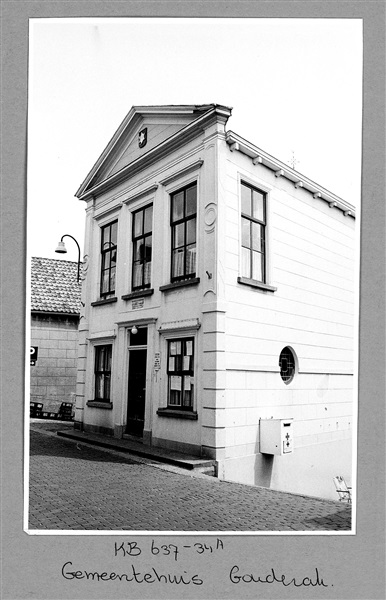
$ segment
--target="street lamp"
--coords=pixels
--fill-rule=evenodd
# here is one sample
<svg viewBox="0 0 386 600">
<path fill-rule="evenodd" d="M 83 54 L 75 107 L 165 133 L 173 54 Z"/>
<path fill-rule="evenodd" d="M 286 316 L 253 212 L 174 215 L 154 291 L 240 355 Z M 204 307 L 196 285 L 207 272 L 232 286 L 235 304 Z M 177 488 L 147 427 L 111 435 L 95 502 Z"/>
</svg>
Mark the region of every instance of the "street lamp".
<svg viewBox="0 0 386 600">
<path fill-rule="evenodd" d="M 77 246 L 78 250 L 78 265 L 77 278 L 77 282 L 79 282 L 80 276 L 80 248 L 78 243 L 76 239 L 72 236 L 68 234 L 64 234 L 61 239 L 55 251 L 56 253 L 60 253 L 62 254 L 67 253 L 67 250 L 63 241 L 64 237 L 69 237 L 73 240 L 74 240 Z"/>
</svg>

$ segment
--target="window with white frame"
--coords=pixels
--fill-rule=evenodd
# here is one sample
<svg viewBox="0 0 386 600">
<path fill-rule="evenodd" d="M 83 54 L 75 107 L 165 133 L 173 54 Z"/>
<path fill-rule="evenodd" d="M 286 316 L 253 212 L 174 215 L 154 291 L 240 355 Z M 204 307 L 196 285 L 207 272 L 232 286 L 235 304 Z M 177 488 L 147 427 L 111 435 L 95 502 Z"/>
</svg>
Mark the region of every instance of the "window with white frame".
<svg viewBox="0 0 386 600">
<path fill-rule="evenodd" d="M 184 410 L 193 410 L 194 394 L 194 338 L 182 338 L 176 339 L 168 340 L 168 360 L 167 364 L 168 384 L 168 408 Z"/>
<path fill-rule="evenodd" d="M 133 253 L 132 276 L 132 290 L 136 290 L 150 288 L 151 284 L 152 247 L 152 231 L 153 205 L 149 205 L 138 210 L 133 213 L 133 224 L 132 233 Z"/>
<path fill-rule="evenodd" d="M 95 346 L 95 369 L 94 373 L 95 379 L 95 400 L 102 402 L 110 402 L 111 380 L 112 347 L 112 344 L 102 345 Z"/>
<path fill-rule="evenodd" d="M 115 292 L 116 269 L 117 255 L 117 239 L 118 221 L 114 221 L 101 228 L 101 268 L 100 291 L 100 296 L 103 298 L 107 298 L 113 296 Z"/>
<path fill-rule="evenodd" d="M 171 260 L 171 281 L 173 282 L 195 277 L 196 273 L 196 233 L 197 211 L 197 183 L 195 182 L 175 192 L 171 195 L 171 229 L 172 237 Z"/>
<path fill-rule="evenodd" d="M 266 193 L 244 182 L 241 182 L 241 276 L 247 279 L 253 280 L 262 283 L 266 283 Z"/>
</svg>

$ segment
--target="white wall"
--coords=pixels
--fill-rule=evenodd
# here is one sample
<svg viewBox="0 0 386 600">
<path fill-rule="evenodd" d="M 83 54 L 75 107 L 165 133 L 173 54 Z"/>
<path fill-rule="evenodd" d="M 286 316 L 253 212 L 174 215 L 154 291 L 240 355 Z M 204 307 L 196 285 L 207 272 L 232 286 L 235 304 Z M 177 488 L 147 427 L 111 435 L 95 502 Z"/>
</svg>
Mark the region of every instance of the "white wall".
<svg viewBox="0 0 386 600">
<path fill-rule="evenodd" d="M 332 476 L 339 474 L 351 477 L 351 441 L 353 421 L 354 313 L 356 294 L 354 287 L 356 265 L 354 219 L 300 189 L 261 165 L 254 166 L 248 156 L 223 148 L 224 172 L 225 227 L 220 266 L 224 280 L 226 311 L 226 394 L 224 422 L 226 451 L 220 462 L 220 477 L 300 492 L 331 496 Z M 267 283 L 277 288 L 273 293 L 238 284 L 240 247 L 240 223 L 239 186 L 242 179 L 267 192 L 267 253 L 269 277 Z M 267 456 L 259 453 L 259 419 L 271 418 L 294 419 L 295 450 L 291 456 L 276 457 L 270 462 Z M 298 361 L 298 373 L 288 386 L 281 380 L 278 363 L 280 352 L 287 345 L 295 351 Z M 333 450 L 334 446 L 341 448 L 339 458 Z"/>
</svg>

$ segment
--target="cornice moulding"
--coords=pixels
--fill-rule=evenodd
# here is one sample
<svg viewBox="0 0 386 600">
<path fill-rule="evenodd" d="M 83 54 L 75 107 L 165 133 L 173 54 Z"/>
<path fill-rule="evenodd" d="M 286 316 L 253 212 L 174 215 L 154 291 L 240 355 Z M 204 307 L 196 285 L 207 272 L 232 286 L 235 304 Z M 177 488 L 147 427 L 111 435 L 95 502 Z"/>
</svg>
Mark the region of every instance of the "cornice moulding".
<svg viewBox="0 0 386 600">
<path fill-rule="evenodd" d="M 136 112 L 147 115 L 154 114 L 171 114 L 169 115 L 178 114 L 193 114 L 195 107 L 194 105 L 180 106 L 177 105 L 172 107 L 171 106 L 159 105 L 160 106 L 154 105 L 156 106 L 134 106 L 133 108 Z"/>
<path fill-rule="evenodd" d="M 148 318 L 133 318 L 129 320 L 127 319 L 120 321 L 116 321 L 115 323 L 119 328 L 124 327 L 129 327 L 145 325 L 154 324 L 159 320 L 155 317 L 150 317 Z"/>
<path fill-rule="evenodd" d="M 198 169 L 203 165 L 204 161 L 200 159 L 184 167 L 163 179 L 158 182 L 162 185 L 165 186 L 182 177 Z"/>
<path fill-rule="evenodd" d="M 154 184 L 137 192 L 131 193 L 123 200 L 123 204 L 127 204 L 148 195 L 154 194 L 158 188 L 158 184 Z"/>
<path fill-rule="evenodd" d="M 312 193 L 316 197 L 330 204 L 334 203 L 335 207 L 341 210 L 347 216 L 351 216 L 355 219 L 355 207 L 346 201 L 327 190 L 267 153 L 231 131 L 228 131 L 226 135 L 226 141 L 231 151 L 237 150 L 251 158 L 254 164 L 260 164 L 275 172 L 276 177 L 280 176 L 294 183 L 296 188 L 302 188 Z"/>
<path fill-rule="evenodd" d="M 163 157 L 189 141 L 202 134 L 202 127 L 207 127 L 217 119 L 219 119 L 224 122 L 230 117 L 231 110 L 221 106 L 214 105 L 210 105 L 207 111 L 177 132 L 150 150 L 116 173 L 89 189 L 87 187 L 97 173 L 103 163 L 115 147 L 128 124 L 130 120 L 134 119 L 136 111 L 132 109 L 87 177 L 74 195 L 81 200 L 87 200 L 90 195 L 100 193 L 107 190 L 116 185 L 124 179 L 131 176 Z"/>
<path fill-rule="evenodd" d="M 77 197 L 81 199 L 82 194 L 86 189 L 89 184 L 100 167 L 110 154 L 115 147 L 123 132 L 126 128 L 129 122 L 132 121 L 134 126 L 136 120 L 140 120 L 140 116 L 136 114 L 136 110 L 133 106 L 125 117 L 103 151 L 101 155 L 100 155 L 85 179 L 79 187 L 75 195 Z"/>
<path fill-rule="evenodd" d="M 91 333 L 87 338 L 88 341 L 115 339 L 117 334 L 113 331 L 106 331 L 104 332 Z"/>
<path fill-rule="evenodd" d="M 194 318 L 192 319 L 182 320 L 163 323 L 157 330 L 161 333 L 186 330 L 198 330 L 201 325 L 198 318 Z"/>
<path fill-rule="evenodd" d="M 174 167 L 180 164 L 204 150 L 204 144 L 200 144 L 171 162 L 163 165 L 162 167 L 157 169 L 138 181 L 133 185 L 126 187 L 110 197 L 105 203 L 106 204 L 115 200 L 121 199 L 123 204 L 127 204 L 127 200 L 132 201 L 132 194 L 136 194 L 141 186 L 151 183 L 146 189 L 151 193 L 151 189 L 154 185 L 154 192 L 159 186 L 158 177 Z M 140 194 L 143 192 L 138 192 Z"/>
<path fill-rule="evenodd" d="M 103 207 L 97 207 L 101 209 L 98 213 L 98 209 L 95 210 L 94 218 L 97 220 L 101 219 L 116 211 L 119 212 L 122 207 L 123 203 L 121 202 L 119 203 L 109 207 L 104 210 L 103 211 Z"/>
</svg>

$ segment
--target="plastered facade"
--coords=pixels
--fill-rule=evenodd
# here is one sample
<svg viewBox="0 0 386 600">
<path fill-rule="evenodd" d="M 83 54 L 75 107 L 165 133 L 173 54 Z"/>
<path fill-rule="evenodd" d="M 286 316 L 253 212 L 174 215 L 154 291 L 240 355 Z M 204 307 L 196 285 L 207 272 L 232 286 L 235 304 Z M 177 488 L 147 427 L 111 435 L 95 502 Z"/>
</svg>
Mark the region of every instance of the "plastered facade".
<svg viewBox="0 0 386 600">
<path fill-rule="evenodd" d="M 354 358 L 356 282 L 355 223 L 351 206 L 307 181 L 298 186 L 296 172 L 280 173 L 269 156 L 263 160 L 248 142 L 235 142 L 225 129 L 231 110 L 214 105 L 186 117 L 174 107 L 156 107 L 151 114 L 140 108 L 131 112 L 116 136 L 78 191 L 77 196 L 86 203 L 85 276 L 83 284 L 77 383 L 76 427 L 119 437 L 125 436 L 130 393 L 130 354 L 139 350 L 132 345 L 132 328 L 147 328 L 143 443 L 170 448 L 216 459 L 219 478 L 290 491 L 336 498 L 331 478 L 339 473 L 350 479 L 352 464 L 352 431 L 354 424 Z M 266 193 L 266 282 L 262 287 L 240 281 L 240 248 L 241 242 L 240 191 L 241 181 Z M 193 183 L 197 184 L 196 276 L 171 285 L 171 243 L 170 204 L 173 193 Z M 171 340 L 194 339 L 194 401 L 190 411 L 173 411 L 168 406 L 168 345 Z M 133 212 L 153 204 L 151 288 L 134 293 L 131 287 L 133 242 L 131 237 Z M 293 419 L 294 452 L 285 456 L 271 456 L 260 453 L 260 419 Z M 105 302 L 99 297 L 101 264 L 101 227 L 118 220 L 116 277 L 114 295 Z M 95 355 L 98 345 L 112 345 L 110 402 L 95 402 Z M 292 349 L 296 358 L 296 374 L 287 386 L 280 377 L 279 356 L 284 346 Z M 149 145 L 139 152 L 136 136 L 146 126 Z M 153 130 L 159 146 L 151 142 Z"/>
</svg>

